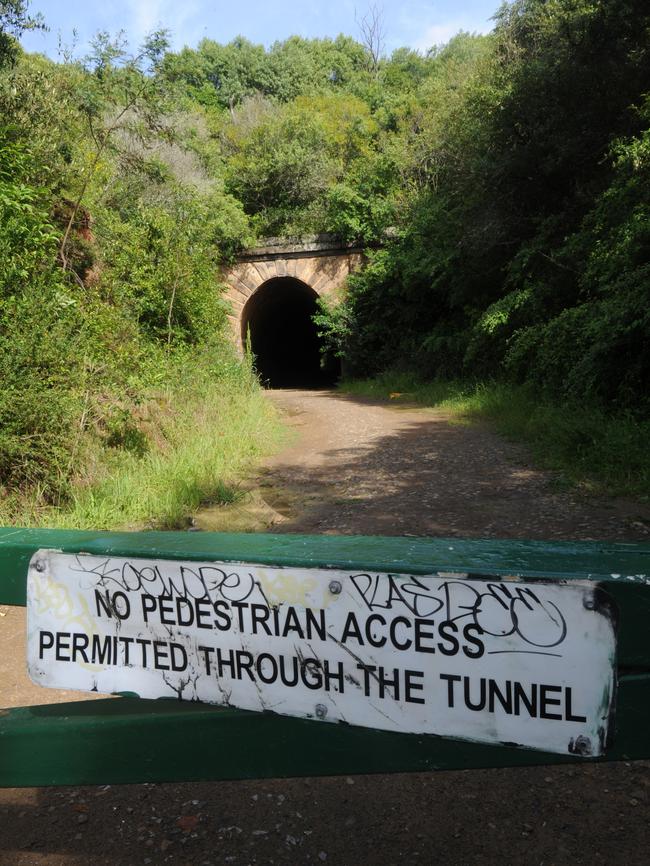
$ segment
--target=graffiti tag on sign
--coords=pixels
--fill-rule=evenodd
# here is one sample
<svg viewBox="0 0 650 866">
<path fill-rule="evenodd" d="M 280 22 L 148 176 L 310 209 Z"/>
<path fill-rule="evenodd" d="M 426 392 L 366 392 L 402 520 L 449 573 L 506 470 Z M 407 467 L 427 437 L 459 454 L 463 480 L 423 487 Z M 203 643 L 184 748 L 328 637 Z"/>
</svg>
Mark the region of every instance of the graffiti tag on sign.
<svg viewBox="0 0 650 866">
<path fill-rule="evenodd" d="M 28 668 L 33 681 L 44 686 L 106 693 L 133 692 L 144 698 L 170 697 L 394 731 L 439 735 L 487 743 L 507 743 L 554 752 L 597 756 L 604 753 L 615 692 L 615 633 L 609 609 L 591 583 L 527 581 L 436 573 L 426 576 L 213 562 L 198 563 L 124 558 L 39 551 L 31 561 L 28 583 Z"/>
</svg>

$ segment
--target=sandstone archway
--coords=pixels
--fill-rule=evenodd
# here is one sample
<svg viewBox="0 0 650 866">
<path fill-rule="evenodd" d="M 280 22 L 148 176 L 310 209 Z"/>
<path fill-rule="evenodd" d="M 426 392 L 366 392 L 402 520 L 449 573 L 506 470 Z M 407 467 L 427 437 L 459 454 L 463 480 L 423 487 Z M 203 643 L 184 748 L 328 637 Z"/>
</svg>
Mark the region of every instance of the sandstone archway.
<svg viewBox="0 0 650 866">
<path fill-rule="evenodd" d="M 262 246 L 244 252 L 222 275 L 227 287 L 225 297 L 231 306 L 230 320 L 233 338 L 239 350 L 243 351 L 249 329 L 261 379 L 275 387 L 307 387 L 331 383 L 336 377 L 336 366 L 326 359 L 324 365 L 320 356 L 316 331 L 311 318 L 316 309 L 317 298 L 325 296 L 336 300 L 344 290 L 347 277 L 362 263 L 363 249 L 344 244 L 334 236 L 320 235 L 289 241 L 285 239 L 267 239 Z"/>
</svg>

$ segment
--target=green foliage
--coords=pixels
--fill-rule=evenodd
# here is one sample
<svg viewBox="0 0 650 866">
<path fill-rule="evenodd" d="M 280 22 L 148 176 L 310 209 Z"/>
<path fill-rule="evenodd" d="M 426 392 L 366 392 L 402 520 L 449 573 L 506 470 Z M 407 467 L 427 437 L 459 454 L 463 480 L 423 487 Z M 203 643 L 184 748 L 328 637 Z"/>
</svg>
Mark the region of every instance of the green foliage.
<svg viewBox="0 0 650 866">
<path fill-rule="evenodd" d="M 34 166 L 25 142 L 21 141 L 14 127 L 0 127 L 0 151 L 2 155 L 0 166 L 0 223 L 2 227 L 0 238 L 0 282 L 3 298 L 9 297 L 19 290 L 22 283 L 52 250 L 56 240 L 56 234 L 47 214 L 47 190 L 32 185 L 28 180 Z"/>
<path fill-rule="evenodd" d="M 399 232 L 378 267 L 375 262 L 351 282 L 345 311 L 337 319 L 346 322 L 344 360 L 357 373 L 373 374 L 399 363 L 426 376 L 489 376 L 530 384 L 553 399 L 580 401 L 608 410 L 618 406 L 641 414 L 648 411 L 645 383 L 649 380 L 647 299 L 650 291 L 648 121 L 650 9 L 640 0 L 617 4 L 599 0 L 518 0 L 500 9 L 494 34 L 480 41 L 461 35 L 428 59 L 433 71 L 421 77 L 408 101 L 402 103 L 389 149 L 407 194 L 393 199 Z M 390 74 L 402 75 L 399 63 Z"/>
<path fill-rule="evenodd" d="M 324 131 L 318 119 L 299 111 L 272 111 L 232 144 L 236 150 L 229 161 L 226 179 L 226 189 L 243 203 L 246 212 L 257 218 L 259 229 L 269 234 L 279 234 L 303 215 L 302 222 L 307 228 L 314 212 L 325 191 L 333 169 L 329 158 Z M 236 126 L 232 134 L 237 135 L 239 131 Z"/>
<path fill-rule="evenodd" d="M 326 349 L 344 361 L 346 373 L 351 376 L 359 375 L 369 370 L 375 372 L 390 364 L 390 347 L 385 347 L 384 340 L 388 324 L 387 316 L 391 315 L 389 307 L 382 303 L 382 297 L 393 276 L 389 270 L 392 264 L 390 254 L 387 250 L 378 250 L 371 253 L 367 264 L 362 273 L 352 274 L 348 280 L 348 300 L 334 306 L 320 300 L 320 312 L 316 321 Z"/>
<path fill-rule="evenodd" d="M 283 102 L 288 102 L 304 94 L 346 89 L 363 74 L 365 59 L 363 48 L 350 37 L 339 35 L 335 40 L 327 39 L 317 39 L 309 40 L 294 36 L 282 42 L 277 42 L 272 46 L 267 59 L 269 74 L 267 94 Z"/>
<path fill-rule="evenodd" d="M 198 343 L 219 332 L 223 326 L 224 310 L 215 297 L 215 286 L 218 282 L 217 261 L 217 246 L 212 247 L 216 235 L 211 224 L 211 202 L 200 200 L 186 191 L 168 185 L 166 192 L 171 200 L 165 203 L 139 202 L 132 212 L 125 215 L 111 209 L 98 211 L 97 230 L 104 238 L 102 253 L 104 268 L 102 286 L 112 302 L 128 310 L 128 315 L 148 340 L 170 344 L 174 341 Z M 125 194 L 124 187 L 114 189 L 113 195 Z"/>
<path fill-rule="evenodd" d="M 79 498 L 80 490 L 90 491 L 123 454 L 136 462 L 155 457 L 163 467 L 165 445 L 155 431 L 144 429 L 142 415 L 158 394 L 175 389 L 187 412 L 198 411 L 199 397 L 183 395 L 178 369 L 190 376 L 190 350 L 203 356 L 201 376 L 205 392 L 219 389 L 234 362 L 215 361 L 223 355 L 225 311 L 220 298 L 218 263 L 251 236 L 240 204 L 224 192 L 222 182 L 205 174 L 196 143 L 175 116 L 172 130 L 168 95 L 156 72 L 165 46 L 164 34 L 152 34 L 136 57 L 126 54 L 121 44 L 100 33 L 87 63 L 58 65 L 27 56 L 0 74 L 0 114 L 13 120 L 0 126 L 0 433 L 0 478 L 6 520 L 18 515 L 27 500 L 40 515 Z M 189 177 L 175 177 L 184 158 L 196 161 Z M 179 429 L 177 415 L 169 421 L 170 428 Z M 245 441 L 254 448 L 255 433 Z M 181 496 L 178 508 L 190 506 Z"/>
<path fill-rule="evenodd" d="M 135 528 L 175 529 L 188 527 L 192 514 L 200 505 L 229 503 L 238 497 L 237 479 L 262 456 L 268 453 L 279 443 L 283 430 L 270 404 L 264 398 L 250 367 L 241 362 L 224 345 L 167 358 L 163 383 L 141 391 L 138 412 L 119 410 L 106 429 L 106 448 L 91 475 L 75 482 L 66 501 L 58 508 L 51 507 L 35 489 L 20 497 L 8 495 L 0 505 L 2 523 L 16 522 L 20 525 L 94 529 Z"/>
<path fill-rule="evenodd" d="M 194 512 L 202 505 L 230 503 L 237 497 L 237 481 L 259 458 L 269 453 L 280 441 L 282 429 L 270 404 L 265 400 L 251 369 L 243 365 L 222 347 L 177 357 L 171 366 L 168 362 L 165 390 L 155 389 L 145 395 L 136 424 L 132 415 L 123 415 L 111 430 L 108 443 L 112 453 L 106 455 L 91 484 L 76 485 L 64 509 L 41 508 L 30 512 L 28 504 L 22 503 L 22 513 L 14 516 L 20 523 L 85 529 L 136 528 L 179 529 L 187 527 Z"/>
<path fill-rule="evenodd" d="M 17 127 L 0 127 L 0 381 L 0 484 L 10 487 L 26 484 L 38 485 L 49 495 L 58 489 L 61 476 L 65 476 L 65 463 L 74 439 L 73 420 L 78 404 L 74 383 L 79 371 L 77 365 L 69 363 L 67 345 L 74 339 L 79 325 L 78 300 L 54 264 L 57 236 L 48 215 L 48 191 L 29 182 L 38 173 L 33 156 Z"/>
<path fill-rule="evenodd" d="M 401 196 L 399 147 L 392 145 L 389 126 L 393 132 L 404 109 L 404 94 L 416 90 L 419 82 L 435 68 L 434 60 L 402 52 L 380 66 L 377 77 L 369 72 L 367 49 L 348 37 L 339 36 L 336 40 L 306 40 L 296 37 L 274 44 L 268 52 L 241 39 L 224 46 L 204 40 L 196 51 L 188 49 L 166 58 L 163 67 L 168 79 L 205 107 L 220 141 L 226 188 L 242 202 L 259 235 L 334 232 L 349 240 L 375 241 L 394 220 L 395 200 Z"/>
<path fill-rule="evenodd" d="M 207 39 L 202 40 L 196 49 L 185 48 L 177 54 L 168 54 L 163 61 L 162 68 L 167 79 L 184 88 L 188 94 L 202 104 L 232 111 L 247 99 L 257 94 L 285 103 L 290 102 L 300 95 L 353 88 L 365 74 L 366 55 L 363 47 L 349 37 L 341 35 L 335 39 L 319 39 L 309 40 L 294 36 L 282 42 L 275 42 L 268 52 L 262 46 L 253 44 L 241 36 L 226 45 Z"/>
<path fill-rule="evenodd" d="M 42 16 L 38 14 L 34 16 L 28 14 L 29 3 L 25 0 L 0 0 L 0 69 L 14 63 L 19 52 L 17 40 L 26 30 L 44 29 Z"/>
</svg>

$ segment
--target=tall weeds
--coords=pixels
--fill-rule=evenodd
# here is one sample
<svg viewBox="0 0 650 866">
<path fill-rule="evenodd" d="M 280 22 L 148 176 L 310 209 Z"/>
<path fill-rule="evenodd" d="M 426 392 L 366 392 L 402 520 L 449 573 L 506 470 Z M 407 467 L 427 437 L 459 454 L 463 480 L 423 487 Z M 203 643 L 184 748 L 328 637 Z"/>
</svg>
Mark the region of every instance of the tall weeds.
<svg viewBox="0 0 650 866">
<path fill-rule="evenodd" d="M 178 370 L 176 381 L 163 390 L 153 391 L 140 409 L 147 450 L 101 447 L 95 442 L 93 453 L 85 452 L 88 467 L 80 467 L 72 483 L 68 501 L 58 508 L 43 504 L 36 489 L 27 496 L 7 499 L 0 508 L 0 521 L 20 525 L 86 529 L 147 528 L 165 529 L 186 528 L 191 522 L 191 516 L 201 505 L 233 502 L 238 496 L 238 482 L 242 475 L 281 441 L 282 428 L 274 409 L 266 399 L 249 367 L 233 365 L 227 373 L 218 378 L 199 364 L 186 363 Z"/>
</svg>

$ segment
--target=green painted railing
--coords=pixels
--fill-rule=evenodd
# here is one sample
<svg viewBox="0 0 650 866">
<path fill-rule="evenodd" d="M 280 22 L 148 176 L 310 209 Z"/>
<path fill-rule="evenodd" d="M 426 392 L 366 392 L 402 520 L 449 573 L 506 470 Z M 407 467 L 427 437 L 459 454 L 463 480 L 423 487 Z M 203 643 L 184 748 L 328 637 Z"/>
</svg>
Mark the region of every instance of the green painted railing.
<svg viewBox="0 0 650 866">
<path fill-rule="evenodd" d="M 526 749 L 480 745 L 432 736 L 394 733 L 165 700 L 151 701 L 123 698 L 0 710 L 0 786 L 17 786 L 223 779 L 394 772 L 561 763 L 585 760 Z M 618 690 L 614 739 L 606 760 L 650 758 L 650 544 L 552 542 L 282 535 L 243 535 L 167 532 L 121 533 L 10 529 L 0 529 L 0 604 L 25 605 L 27 567 L 34 551 L 45 548 L 113 556 L 199 561 L 242 561 L 269 565 L 419 574 L 450 571 L 487 576 L 517 576 L 531 580 L 589 580 L 602 586 L 616 603 L 618 621 Z"/>
</svg>

